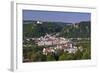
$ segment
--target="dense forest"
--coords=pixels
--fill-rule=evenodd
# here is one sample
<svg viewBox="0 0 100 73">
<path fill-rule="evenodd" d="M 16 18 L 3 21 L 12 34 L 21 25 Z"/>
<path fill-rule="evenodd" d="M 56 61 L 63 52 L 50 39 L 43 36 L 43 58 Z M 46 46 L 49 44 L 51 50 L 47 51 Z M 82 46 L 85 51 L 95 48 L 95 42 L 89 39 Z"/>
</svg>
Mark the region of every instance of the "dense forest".
<svg viewBox="0 0 100 73">
<path fill-rule="evenodd" d="M 23 25 L 23 30 L 24 34 L 23 32 L 24 37 L 28 38 L 33 37 L 38 37 L 43 36 L 47 33 L 50 34 L 54 34 L 59 33 L 59 37 L 60 36 L 68 38 L 86 38 L 90 37 L 91 27 L 90 29 L 91 25 L 90 27 L 90 21 L 87 21 L 73 24 L 71 23 L 56 22 L 44 22 L 41 24 L 37 24 L 36 21 L 32 21 L 34 22 L 30 21 L 29 23 L 26 23 L 24 20 Z"/>
</svg>

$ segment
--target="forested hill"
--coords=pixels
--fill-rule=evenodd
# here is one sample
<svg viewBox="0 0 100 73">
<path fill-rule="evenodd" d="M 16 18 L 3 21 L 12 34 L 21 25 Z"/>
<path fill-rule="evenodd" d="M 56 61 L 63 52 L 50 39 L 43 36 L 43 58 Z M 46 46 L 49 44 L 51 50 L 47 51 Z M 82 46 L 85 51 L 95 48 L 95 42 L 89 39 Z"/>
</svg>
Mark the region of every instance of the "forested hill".
<svg viewBox="0 0 100 73">
<path fill-rule="evenodd" d="M 25 38 L 38 37 L 43 36 L 47 33 L 50 34 L 54 34 L 54 35 L 58 33 L 60 34 L 58 35 L 63 37 L 70 38 L 86 38 L 90 37 L 91 28 L 90 23 L 91 25 L 90 21 L 86 21 L 78 23 L 73 24 L 71 23 L 56 22 L 43 22 L 37 23 L 37 21 L 23 21 L 23 37 Z"/>
</svg>

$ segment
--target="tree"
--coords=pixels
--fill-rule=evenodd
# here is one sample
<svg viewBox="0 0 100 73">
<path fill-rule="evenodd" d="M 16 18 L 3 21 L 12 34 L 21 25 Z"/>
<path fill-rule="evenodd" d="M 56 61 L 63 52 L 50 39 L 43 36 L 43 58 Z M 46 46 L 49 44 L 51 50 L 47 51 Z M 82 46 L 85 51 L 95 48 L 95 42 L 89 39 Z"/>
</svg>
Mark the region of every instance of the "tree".
<svg viewBox="0 0 100 73">
<path fill-rule="evenodd" d="M 55 59 L 53 55 L 49 54 L 45 57 L 47 57 L 47 61 L 55 61 Z"/>
<path fill-rule="evenodd" d="M 74 59 L 78 60 L 82 59 L 82 55 L 83 55 L 81 51 L 78 49 L 75 54 Z"/>
<path fill-rule="evenodd" d="M 83 53 L 82 59 L 90 59 L 91 58 L 91 54 L 89 49 L 85 49 L 85 51 Z"/>
<path fill-rule="evenodd" d="M 60 54 L 59 60 L 72 60 L 73 59 L 73 55 L 65 52 L 65 54 L 64 52 L 61 56 Z"/>
<path fill-rule="evenodd" d="M 32 53 L 31 58 L 32 61 L 38 61 L 38 55 L 34 53 Z"/>
<path fill-rule="evenodd" d="M 46 56 L 41 53 L 41 51 L 37 51 L 39 52 L 33 52 L 31 55 L 31 60 L 34 61 L 46 61 Z"/>
</svg>

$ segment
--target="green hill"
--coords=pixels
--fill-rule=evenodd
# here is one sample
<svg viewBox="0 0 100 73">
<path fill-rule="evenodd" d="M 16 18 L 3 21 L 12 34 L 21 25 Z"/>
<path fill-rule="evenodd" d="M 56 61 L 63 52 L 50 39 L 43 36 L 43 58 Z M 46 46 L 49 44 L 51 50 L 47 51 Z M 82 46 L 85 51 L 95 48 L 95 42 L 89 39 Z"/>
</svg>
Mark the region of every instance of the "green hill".
<svg viewBox="0 0 100 73">
<path fill-rule="evenodd" d="M 43 36 L 47 33 L 50 34 L 54 34 L 59 33 L 59 37 L 60 36 L 68 38 L 89 38 L 90 37 L 91 29 L 90 21 L 87 21 L 74 24 L 69 23 L 55 22 L 42 22 L 42 24 L 35 23 L 37 22 L 35 21 L 31 22 L 33 21 L 27 22 L 29 21 L 24 21 L 23 24 L 23 35 L 24 39 L 26 36 L 26 38 L 37 37 Z"/>
</svg>

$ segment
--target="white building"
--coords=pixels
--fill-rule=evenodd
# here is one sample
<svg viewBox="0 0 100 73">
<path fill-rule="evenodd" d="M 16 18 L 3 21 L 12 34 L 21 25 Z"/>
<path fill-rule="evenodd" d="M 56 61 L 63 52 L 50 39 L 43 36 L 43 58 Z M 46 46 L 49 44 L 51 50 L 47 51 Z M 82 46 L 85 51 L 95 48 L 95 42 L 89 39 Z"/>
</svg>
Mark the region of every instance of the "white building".
<svg viewBox="0 0 100 73">
<path fill-rule="evenodd" d="M 37 21 L 37 24 L 42 24 L 42 22 L 41 21 Z"/>
<path fill-rule="evenodd" d="M 44 45 L 48 46 L 52 46 L 53 44 L 53 47 L 43 48 L 43 51 L 42 51 L 44 55 L 48 55 L 46 54 L 53 52 L 57 52 L 54 50 L 60 49 L 58 50 L 63 50 L 64 52 L 68 51 L 70 53 L 74 53 L 79 49 L 77 47 L 73 46 L 72 42 L 69 40 L 62 37 L 57 38 L 57 37 L 49 35 L 50 34 L 46 34 L 44 37 L 36 38 L 38 40 L 34 40 L 36 41 L 38 46 L 46 46 Z M 80 50 L 83 50 L 81 48 L 83 47 L 79 47 Z"/>
<path fill-rule="evenodd" d="M 69 42 L 69 39 L 68 41 L 64 38 L 60 37 L 61 38 L 57 38 L 48 34 L 43 37 L 40 37 L 38 43 L 37 41 L 38 46 L 49 45 L 47 46 L 52 45 L 63 44 L 67 44 L 65 43 Z"/>
</svg>

